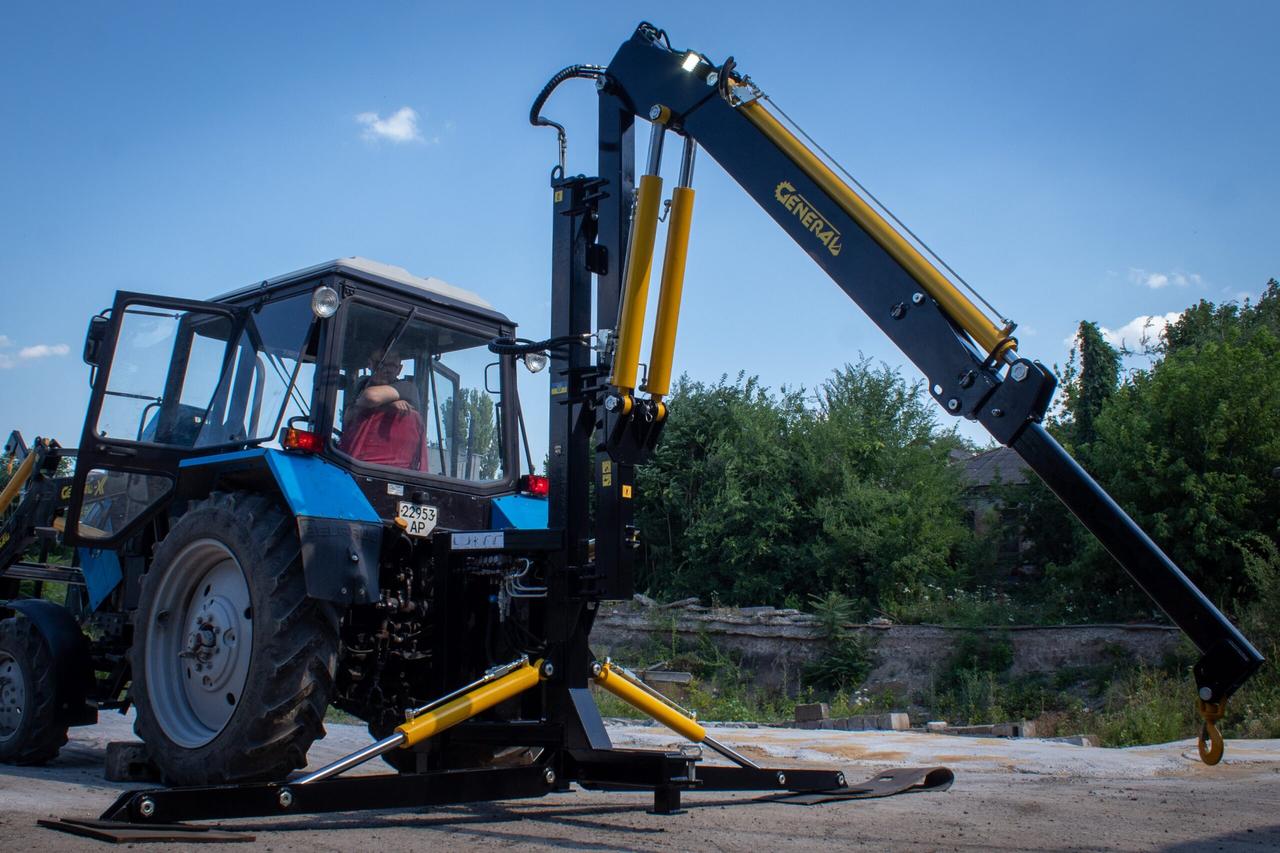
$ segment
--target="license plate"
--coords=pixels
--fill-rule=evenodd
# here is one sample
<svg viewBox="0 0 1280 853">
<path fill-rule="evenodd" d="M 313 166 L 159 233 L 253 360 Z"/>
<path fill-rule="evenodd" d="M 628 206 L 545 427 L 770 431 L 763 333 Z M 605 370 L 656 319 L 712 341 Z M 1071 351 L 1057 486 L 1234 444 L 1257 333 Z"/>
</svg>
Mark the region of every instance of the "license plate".
<svg viewBox="0 0 1280 853">
<path fill-rule="evenodd" d="M 437 508 L 429 505 L 400 501 L 397 505 L 398 518 L 403 520 L 406 525 L 405 530 L 409 535 L 421 537 L 429 536 L 437 524 L 438 514 Z"/>
</svg>

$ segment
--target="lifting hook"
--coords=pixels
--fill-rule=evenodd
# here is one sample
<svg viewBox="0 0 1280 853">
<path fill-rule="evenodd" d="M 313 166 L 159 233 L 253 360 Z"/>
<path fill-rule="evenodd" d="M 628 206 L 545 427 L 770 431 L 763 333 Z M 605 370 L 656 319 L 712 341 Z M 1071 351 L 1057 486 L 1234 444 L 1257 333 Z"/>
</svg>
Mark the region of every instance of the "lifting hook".
<svg viewBox="0 0 1280 853">
<path fill-rule="evenodd" d="M 1225 747 L 1224 740 L 1216 724 L 1224 716 L 1226 709 L 1226 704 L 1225 700 L 1218 702 L 1208 702 L 1197 698 L 1197 710 L 1203 721 L 1197 741 L 1198 752 L 1202 761 L 1207 765 L 1212 766 L 1218 764 L 1223 755 Z"/>
</svg>

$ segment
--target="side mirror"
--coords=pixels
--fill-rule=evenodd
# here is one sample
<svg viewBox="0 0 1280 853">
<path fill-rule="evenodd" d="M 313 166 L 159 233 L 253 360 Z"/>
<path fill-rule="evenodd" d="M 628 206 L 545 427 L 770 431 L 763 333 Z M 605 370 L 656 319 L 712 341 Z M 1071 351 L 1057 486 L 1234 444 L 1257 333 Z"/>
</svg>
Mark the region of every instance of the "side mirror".
<svg viewBox="0 0 1280 853">
<path fill-rule="evenodd" d="M 109 321 L 105 316 L 96 316 L 91 318 L 85 341 L 83 353 L 83 360 L 87 364 L 95 367 L 99 366 L 99 355 L 101 346 L 105 338 Z"/>
</svg>

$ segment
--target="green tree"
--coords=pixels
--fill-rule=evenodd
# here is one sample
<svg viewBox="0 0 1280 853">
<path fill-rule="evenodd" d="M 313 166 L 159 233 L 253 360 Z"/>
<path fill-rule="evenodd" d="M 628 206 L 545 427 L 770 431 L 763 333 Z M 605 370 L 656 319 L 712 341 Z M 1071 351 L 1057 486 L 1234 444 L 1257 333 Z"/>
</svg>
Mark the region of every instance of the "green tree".
<svg viewBox="0 0 1280 853">
<path fill-rule="evenodd" d="M 970 535 L 963 521 L 962 488 L 957 469 L 949 464 L 948 453 L 961 445 L 953 432 L 939 428 L 936 405 L 922 394 L 921 384 L 908 384 L 896 370 L 864 360 L 839 370 L 818 389 L 816 408 L 804 422 L 798 449 L 803 494 L 818 527 L 802 547 L 803 559 L 814 567 L 821 589 L 836 590 L 877 608 L 905 595 L 925 582 L 951 582 L 956 578 L 958 552 Z"/>
<path fill-rule="evenodd" d="M 1078 357 L 1079 367 L 1078 374 L 1069 375 L 1063 385 L 1066 412 L 1070 415 L 1069 421 L 1062 426 L 1063 438 L 1078 449 L 1089 445 L 1096 437 L 1096 420 L 1105 402 L 1119 385 L 1121 354 L 1105 340 L 1097 324 L 1091 321 L 1083 321 L 1079 325 L 1077 339 L 1069 371 Z"/>
<path fill-rule="evenodd" d="M 1256 596 L 1259 587 L 1245 569 L 1249 555 L 1259 553 L 1259 538 L 1280 543 L 1280 482 L 1270 475 L 1280 458 L 1280 285 L 1272 279 L 1257 303 L 1216 305 L 1203 299 L 1170 325 L 1151 352 L 1155 359 L 1148 368 L 1132 371 L 1124 383 L 1091 407 L 1106 379 L 1110 370 L 1107 358 L 1094 360 L 1107 368 L 1093 386 L 1083 381 L 1087 359 L 1076 382 L 1067 382 L 1066 409 L 1053 429 L 1104 487 L 1211 598 L 1224 606 Z M 1043 487 L 1021 508 L 1048 582 L 1065 601 L 1072 600 L 1109 616 L 1150 612 L 1150 604 L 1109 555 L 1063 510 L 1054 508 Z"/>
<path fill-rule="evenodd" d="M 441 409 L 441 416 L 445 429 L 449 454 L 460 467 L 458 475 L 482 480 L 493 479 L 501 464 L 500 439 L 496 418 L 496 409 L 491 396 L 479 388 L 461 388 L 456 396 L 446 399 Z M 457 408 L 457 417 L 455 417 L 455 403 Z"/>
<path fill-rule="evenodd" d="M 1161 359 L 1150 370 L 1138 372 L 1107 404 L 1097 422 L 1098 436 L 1090 451 L 1090 461 L 1104 485 L 1169 554 L 1212 597 L 1227 603 L 1250 588 L 1241 549 L 1258 534 L 1280 542 L 1280 483 L 1270 475 L 1280 457 L 1280 288 L 1273 280 L 1257 305 L 1194 306 L 1172 327 Z"/>
<path fill-rule="evenodd" d="M 969 535 L 963 523 L 958 475 L 947 463 L 947 452 L 960 444 L 952 432 L 942 430 L 919 386 L 906 383 L 896 371 L 864 360 L 839 370 L 811 396 L 787 388 L 774 395 L 750 377 L 708 385 L 682 379 L 670 401 L 671 415 L 653 462 L 639 471 L 637 516 L 646 550 L 640 584 L 661 595 L 692 595 L 739 604 L 780 603 L 836 590 L 855 599 L 864 613 L 926 579 L 940 582 L 955 576 L 958 551 Z"/>
</svg>

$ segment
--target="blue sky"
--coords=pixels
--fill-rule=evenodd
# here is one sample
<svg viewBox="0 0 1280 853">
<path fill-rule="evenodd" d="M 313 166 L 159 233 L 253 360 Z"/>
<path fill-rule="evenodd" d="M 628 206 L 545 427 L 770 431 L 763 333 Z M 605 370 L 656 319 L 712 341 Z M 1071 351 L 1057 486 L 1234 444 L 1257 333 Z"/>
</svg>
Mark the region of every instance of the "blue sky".
<svg viewBox="0 0 1280 853">
<path fill-rule="evenodd" d="M 1217 301 L 1255 296 L 1280 267 L 1279 77 L 1273 57 L 1280 7 L 1271 3 L 999 3 L 745 4 L 326 4 L 6 4 L 0 16 L 8 36 L 0 65 L 0 427 L 77 443 L 88 389 L 79 351 L 87 320 L 120 288 L 200 298 L 336 256 L 364 255 L 476 290 L 536 336 L 547 331 L 550 214 L 547 176 L 555 158 L 554 135 L 526 124 L 530 100 L 554 71 L 575 61 L 605 63 L 642 17 L 666 28 L 676 46 L 736 60 L 772 97 L 1000 309 L 1019 322 L 1023 355 L 1061 363 L 1076 323 L 1088 318 L 1117 333 L 1205 298 Z M 813 385 L 861 352 L 896 365 L 905 361 L 841 293 L 706 156 L 694 181 L 699 190 L 676 368 L 706 381 L 745 369 L 772 385 Z M 594 91 L 580 81 L 561 88 L 547 112 L 570 127 L 570 171 L 594 171 Z"/>
</svg>

